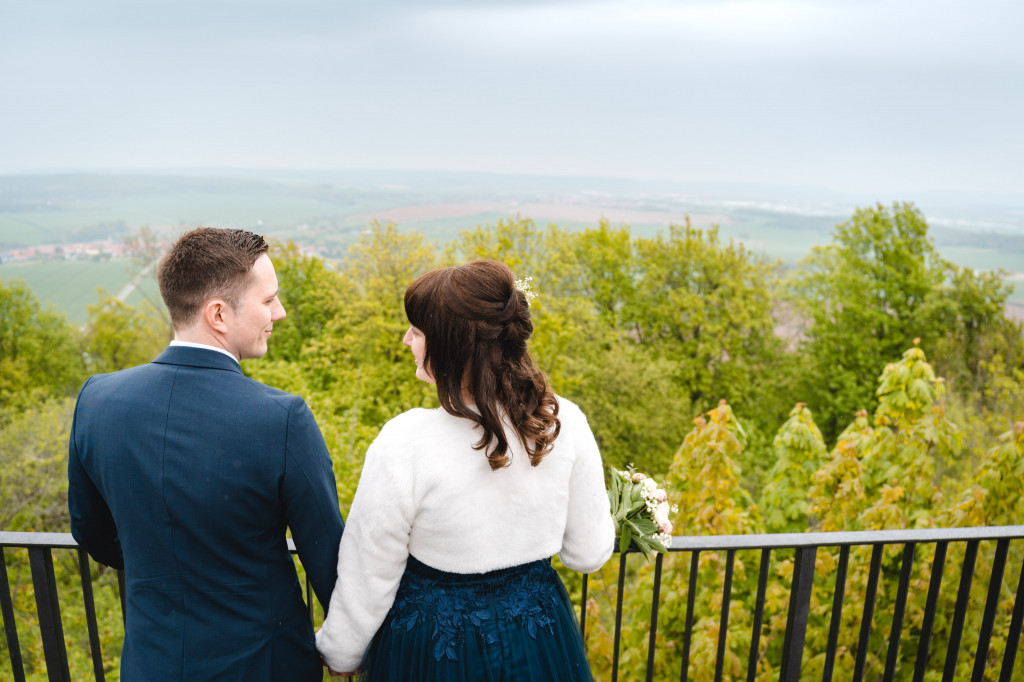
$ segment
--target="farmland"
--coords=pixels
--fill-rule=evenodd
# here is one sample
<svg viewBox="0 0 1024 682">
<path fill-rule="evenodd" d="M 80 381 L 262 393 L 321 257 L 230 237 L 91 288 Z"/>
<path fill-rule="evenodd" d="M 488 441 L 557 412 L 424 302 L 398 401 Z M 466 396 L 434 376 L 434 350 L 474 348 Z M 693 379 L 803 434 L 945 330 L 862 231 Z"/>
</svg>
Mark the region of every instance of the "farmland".
<svg viewBox="0 0 1024 682">
<path fill-rule="evenodd" d="M 807 204 L 780 205 L 763 202 L 731 201 L 663 191 L 639 191 L 632 185 L 617 193 L 611 180 L 591 191 L 549 179 L 458 176 L 442 178 L 410 175 L 391 183 L 372 175 L 362 184 L 353 176 L 337 178 L 94 176 L 0 176 L 0 280 L 23 279 L 40 299 L 66 312 L 71 321 L 84 324 L 87 305 L 97 302 L 97 286 L 116 295 L 140 266 L 125 257 L 66 260 L 52 257 L 15 260 L 11 255 L 32 246 L 89 242 L 120 243 L 144 227 L 166 240 L 195 225 L 249 228 L 277 241 L 294 241 L 338 262 L 372 221 L 393 222 L 403 231 L 419 231 L 439 247 L 465 231 L 517 216 L 533 219 L 541 228 L 549 223 L 570 230 L 592 227 L 604 219 L 613 225 L 628 225 L 635 236 L 649 236 L 688 219 L 697 227 L 717 226 L 723 238 L 739 240 L 752 252 L 792 266 L 815 245 L 829 243 L 832 227 L 850 217 L 840 206 L 824 202 L 807 211 Z M 934 227 L 932 233 L 941 254 L 953 262 L 979 270 L 1004 269 L 1017 288 L 1010 301 L 1024 309 L 1024 226 L 1017 230 L 1012 212 L 1003 231 L 965 227 Z M 127 297 L 129 305 L 158 297 L 152 275 Z M 979 224 L 994 224 L 990 214 L 978 212 Z"/>
</svg>

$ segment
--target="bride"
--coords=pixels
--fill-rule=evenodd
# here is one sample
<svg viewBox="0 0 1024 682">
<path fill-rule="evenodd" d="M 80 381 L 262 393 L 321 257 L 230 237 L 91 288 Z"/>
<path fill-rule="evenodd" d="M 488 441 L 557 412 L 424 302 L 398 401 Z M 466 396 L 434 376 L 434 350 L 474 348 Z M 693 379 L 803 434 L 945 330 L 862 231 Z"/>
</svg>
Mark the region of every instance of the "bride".
<svg viewBox="0 0 1024 682">
<path fill-rule="evenodd" d="M 592 680 L 573 606 L 549 560 L 556 553 L 567 567 L 584 573 L 598 570 L 612 554 L 614 537 L 600 454 L 585 417 L 576 405 L 554 394 L 528 354 L 527 341 L 533 332 L 528 295 L 506 264 L 478 260 L 465 265 L 437 270 L 416 279 L 405 292 L 405 309 L 411 325 L 403 341 L 412 350 L 417 378 L 436 385 L 441 409 L 411 409 L 388 422 L 368 450 L 339 551 L 338 580 L 316 645 L 333 674 L 376 681 L 443 680 Z"/>
</svg>

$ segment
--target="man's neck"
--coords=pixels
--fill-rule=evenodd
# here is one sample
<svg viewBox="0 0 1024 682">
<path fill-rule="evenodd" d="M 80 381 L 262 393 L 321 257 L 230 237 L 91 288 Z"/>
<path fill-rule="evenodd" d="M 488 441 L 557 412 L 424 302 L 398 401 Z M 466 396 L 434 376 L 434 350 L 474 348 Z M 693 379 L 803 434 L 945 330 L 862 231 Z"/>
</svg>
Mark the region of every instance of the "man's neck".
<svg viewBox="0 0 1024 682">
<path fill-rule="evenodd" d="M 206 334 L 200 333 L 196 330 L 189 330 L 182 332 L 176 330 L 172 345 L 182 345 L 205 348 L 223 353 L 231 357 L 237 362 L 239 361 L 238 355 L 228 349 L 220 338 L 213 334 Z"/>
</svg>

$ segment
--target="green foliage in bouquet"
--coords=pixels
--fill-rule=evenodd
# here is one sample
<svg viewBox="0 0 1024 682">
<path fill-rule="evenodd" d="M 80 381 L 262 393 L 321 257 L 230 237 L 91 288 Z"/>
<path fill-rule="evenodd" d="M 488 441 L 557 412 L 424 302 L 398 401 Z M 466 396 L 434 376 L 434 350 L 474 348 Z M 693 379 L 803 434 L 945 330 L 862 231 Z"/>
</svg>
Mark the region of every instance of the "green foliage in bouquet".
<svg viewBox="0 0 1024 682">
<path fill-rule="evenodd" d="M 652 479 L 630 467 L 625 473 L 610 466 L 611 480 L 609 492 L 611 510 L 619 540 L 619 552 L 625 552 L 631 550 L 643 553 L 648 559 L 655 553 L 665 553 L 671 544 L 672 525 L 669 519 L 670 508 L 665 490 Z"/>
</svg>

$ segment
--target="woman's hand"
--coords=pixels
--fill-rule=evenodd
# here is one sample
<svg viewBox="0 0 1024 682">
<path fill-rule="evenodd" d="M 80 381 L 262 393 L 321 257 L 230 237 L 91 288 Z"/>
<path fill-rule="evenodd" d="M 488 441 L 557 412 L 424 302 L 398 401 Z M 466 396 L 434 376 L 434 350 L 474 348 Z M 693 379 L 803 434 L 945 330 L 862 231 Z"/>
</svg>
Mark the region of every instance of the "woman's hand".
<svg viewBox="0 0 1024 682">
<path fill-rule="evenodd" d="M 339 672 L 332 669 L 328 666 L 328 671 L 331 677 L 336 677 L 349 678 L 354 677 L 359 674 L 362 670 L 358 670 L 350 672 Z"/>
<path fill-rule="evenodd" d="M 342 672 L 336 671 L 330 668 L 330 667 L 321 654 L 322 665 L 328 670 L 330 677 L 338 677 L 349 678 L 354 677 L 363 671 L 359 669 L 349 672 Z"/>
</svg>

